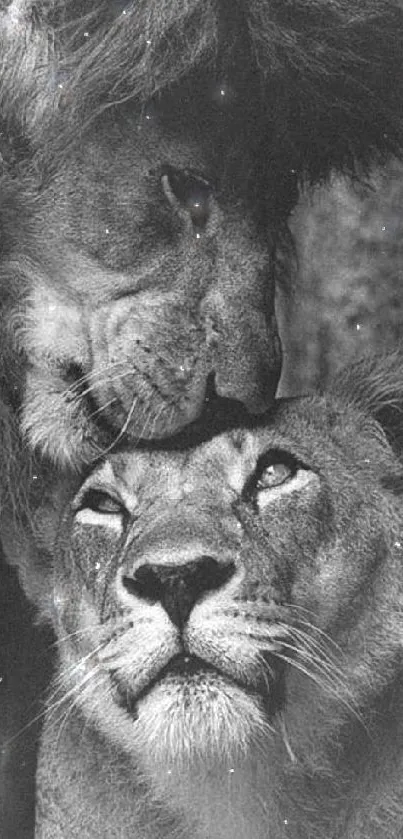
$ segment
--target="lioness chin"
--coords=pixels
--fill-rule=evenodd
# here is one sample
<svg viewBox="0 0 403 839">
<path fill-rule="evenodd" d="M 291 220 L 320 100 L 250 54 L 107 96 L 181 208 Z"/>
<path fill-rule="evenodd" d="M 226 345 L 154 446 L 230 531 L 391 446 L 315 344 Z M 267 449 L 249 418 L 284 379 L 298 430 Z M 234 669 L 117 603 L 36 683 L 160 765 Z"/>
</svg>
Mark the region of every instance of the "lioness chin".
<svg viewBox="0 0 403 839">
<path fill-rule="evenodd" d="M 47 701 L 37 777 L 36 839 L 178 839 L 398 839 L 403 832 L 402 615 L 403 567 L 401 435 L 398 430 L 403 402 L 402 359 L 396 356 L 377 366 L 369 360 L 335 381 L 330 393 L 281 402 L 256 425 L 229 431 L 191 450 L 124 450 L 101 461 L 78 487 L 77 479 L 48 487 L 43 476 L 43 498 L 32 514 L 33 535 L 24 539 L 9 523 L 9 550 L 18 556 L 21 580 L 43 618 L 51 622 L 58 640 L 58 670 Z"/>
</svg>

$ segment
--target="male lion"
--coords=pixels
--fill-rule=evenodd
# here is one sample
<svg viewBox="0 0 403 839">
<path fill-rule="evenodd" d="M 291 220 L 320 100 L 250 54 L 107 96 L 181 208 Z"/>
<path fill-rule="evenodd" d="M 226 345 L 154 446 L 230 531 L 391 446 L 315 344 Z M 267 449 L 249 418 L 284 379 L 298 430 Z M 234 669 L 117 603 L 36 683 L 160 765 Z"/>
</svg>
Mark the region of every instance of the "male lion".
<svg viewBox="0 0 403 839">
<path fill-rule="evenodd" d="M 313 839 L 398 839 L 403 833 L 403 627 L 402 440 L 400 421 L 403 404 L 402 359 L 396 356 L 380 366 L 368 360 L 338 379 L 328 394 L 281 401 L 257 424 L 226 432 L 189 450 L 122 450 L 103 460 L 80 485 L 42 486 L 43 497 L 32 514 L 32 532 L 26 544 L 10 526 L 11 553 L 18 558 L 23 585 L 44 619 L 51 622 L 58 640 L 58 670 L 47 704 L 37 778 L 36 839 Z"/>
<path fill-rule="evenodd" d="M 322 181 L 334 169 L 350 172 L 402 149 L 403 9 L 399 0 L 189 0 L 0 0 L 0 299 L 0 398 L 13 412 L 29 446 L 59 465 L 89 463 L 117 439 L 170 437 L 198 418 L 207 398 L 211 405 L 217 395 L 243 403 L 252 414 L 263 412 L 272 400 L 281 366 L 274 307 L 274 284 L 289 214 L 297 200 L 299 183 Z"/>
</svg>

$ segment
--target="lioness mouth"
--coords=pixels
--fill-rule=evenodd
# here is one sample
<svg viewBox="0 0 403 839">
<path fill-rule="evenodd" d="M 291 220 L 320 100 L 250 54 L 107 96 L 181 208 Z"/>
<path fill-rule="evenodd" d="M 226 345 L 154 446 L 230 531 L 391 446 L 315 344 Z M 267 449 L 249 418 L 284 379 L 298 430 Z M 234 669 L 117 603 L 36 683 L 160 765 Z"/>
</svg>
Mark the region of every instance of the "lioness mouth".
<svg viewBox="0 0 403 839">
<path fill-rule="evenodd" d="M 216 668 L 199 658 L 192 655 L 178 654 L 164 668 L 159 675 L 158 680 L 159 681 L 167 675 L 179 675 L 188 676 L 199 675 L 205 671 L 219 672 Z"/>
<path fill-rule="evenodd" d="M 193 655 L 181 653 L 172 658 L 144 688 L 138 694 L 134 694 L 113 675 L 112 679 L 116 689 L 118 702 L 132 715 L 136 716 L 138 703 L 146 696 L 157 686 L 167 679 L 181 677 L 190 682 L 194 679 L 201 681 L 208 676 L 208 674 L 223 678 L 230 679 L 217 668 L 205 661 Z M 241 688 L 245 689 L 244 684 Z"/>
<path fill-rule="evenodd" d="M 252 685 L 196 656 L 185 653 L 180 653 L 172 658 L 144 688 L 139 693 L 135 694 L 115 676 L 112 677 L 117 693 L 116 697 L 119 704 L 132 716 L 137 717 L 138 704 L 155 688 L 165 682 L 181 682 L 184 689 L 194 687 L 206 682 L 218 682 L 232 684 L 244 692 L 255 698 L 259 697 L 263 702 L 267 716 L 271 718 L 283 706 L 284 698 L 284 686 L 283 682 L 284 670 L 283 664 L 279 661 L 279 668 L 274 668 L 271 663 L 270 674 L 258 685 Z"/>
</svg>

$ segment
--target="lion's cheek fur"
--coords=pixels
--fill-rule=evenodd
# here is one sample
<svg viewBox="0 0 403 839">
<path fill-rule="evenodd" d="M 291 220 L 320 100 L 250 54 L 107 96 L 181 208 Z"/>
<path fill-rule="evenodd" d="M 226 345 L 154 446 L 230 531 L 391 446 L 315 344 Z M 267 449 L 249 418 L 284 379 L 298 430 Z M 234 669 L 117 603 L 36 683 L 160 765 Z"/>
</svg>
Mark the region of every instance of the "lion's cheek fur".
<svg viewBox="0 0 403 839">
<path fill-rule="evenodd" d="M 92 355 L 92 394 L 100 408 L 100 414 L 116 427 L 124 426 L 135 436 L 166 436 L 197 417 L 203 403 L 207 373 L 206 342 L 203 328 L 188 302 L 176 294 L 160 293 L 155 290 L 109 303 L 89 316 L 89 337 Z M 176 341 L 172 341 L 171 335 L 176 335 Z"/>
</svg>

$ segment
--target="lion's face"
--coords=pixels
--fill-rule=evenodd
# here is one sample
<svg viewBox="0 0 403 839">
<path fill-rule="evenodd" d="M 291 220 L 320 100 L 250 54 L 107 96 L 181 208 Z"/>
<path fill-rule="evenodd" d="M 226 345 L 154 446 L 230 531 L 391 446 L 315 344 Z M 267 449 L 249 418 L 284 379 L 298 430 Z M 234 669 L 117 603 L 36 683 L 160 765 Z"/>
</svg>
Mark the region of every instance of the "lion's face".
<svg viewBox="0 0 403 839">
<path fill-rule="evenodd" d="M 315 762 L 331 720 L 332 737 L 361 716 L 374 688 L 374 672 L 382 682 L 399 653 L 402 636 L 392 616 L 402 579 L 399 506 L 380 481 L 395 468 L 393 456 L 375 423 L 354 410 L 314 397 L 279 404 L 273 417 L 256 429 L 227 432 L 195 450 L 183 452 L 126 452 L 114 455 L 92 473 L 70 501 L 60 495 L 52 523 L 38 511 L 36 525 L 49 556 L 54 555 L 41 590 L 41 609 L 50 616 L 60 642 L 61 676 L 55 704 L 66 695 L 106 737 L 135 758 L 155 778 L 183 765 L 230 766 L 265 752 L 268 765 Z"/>
<path fill-rule="evenodd" d="M 3 268 L 3 275 L 21 273 L 21 292 L 27 303 L 15 306 L 15 333 L 26 362 L 22 396 L 22 424 L 30 443 L 59 463 L 90 461 L 117 438 L 144 439 L 171 436 L 199 417 L 212 394 L 243 403 L 251 413 L 261 413 L 271 401 L 279 374 L 280 352 L 274 309 L 274 282 L 270 234 L 262 222 L 262 212 L 248 199 L 262 178 L 251 153 L 250 166 L 243 160 L 242 178 L 233 161 L 226 162 L 230 142 L 211 103 L 206 119 L 185 126 L 155 109 L 108 116 L 74 149 L 25 219 L 22 212 L 14 238 L 19 239 Z M 245 185 L 245 167 L 250 181 Z"/>
</svg>

